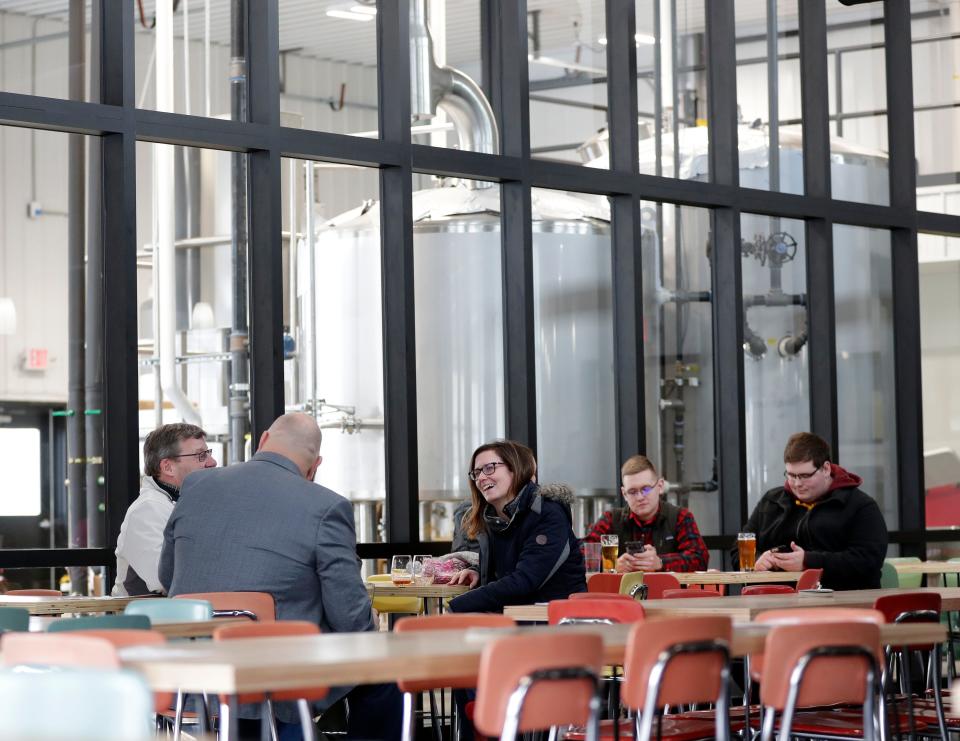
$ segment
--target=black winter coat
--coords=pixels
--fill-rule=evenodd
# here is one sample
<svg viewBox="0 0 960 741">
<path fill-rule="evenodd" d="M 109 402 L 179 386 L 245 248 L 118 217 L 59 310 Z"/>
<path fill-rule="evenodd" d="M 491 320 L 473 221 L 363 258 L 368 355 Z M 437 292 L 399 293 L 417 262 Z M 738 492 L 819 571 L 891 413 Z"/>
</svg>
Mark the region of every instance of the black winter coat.
<svg viewBox="0 0 960 741">
<path fill-rule="evenodd" d="M 810 510 L 796 504 L 793 495 L 780 486 L 766 492 L 752 513 L 744 531 L 757 533 L 757 555 L 771 549 L 794 542 L 805 550 L 804 568 L 823 568 L 821 583 L 823 587 L 839 590 L 880 588 L 880 575 L 888 544 L 888 534 L 882 513 L 874 500 L 855 486 L 835 489 Z"/>
<path fill-rule="evenodd" d="M 505 605 L 526 604 L 567 598 L 571 593 L 586 591 L 585 566 L 578 539 L 573 531 L 570 504 L 572 493 L 566 485 L 549 485 L 539 487 L 531 481 L 508 507 L 512 517 L 509 524 L 501 530 L 488 527 L 475 541 L 467 539 L 460 529 L 462 510 L 457 511 L 452 550 L 478 550 L 480 581 L 478 587 L 453 599 L 448 607 L 454 612 L 502 612 Z M 492 564 L 494 550 L 499 562 Z"/>
</svg>

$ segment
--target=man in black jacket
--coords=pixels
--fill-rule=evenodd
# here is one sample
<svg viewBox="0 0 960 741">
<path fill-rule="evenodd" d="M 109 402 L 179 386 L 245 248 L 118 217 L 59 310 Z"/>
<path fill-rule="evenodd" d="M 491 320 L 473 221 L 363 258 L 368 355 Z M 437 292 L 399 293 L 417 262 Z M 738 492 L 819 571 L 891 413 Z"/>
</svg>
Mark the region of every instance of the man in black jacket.
<svg viewBox="0 0 960 741">
<path fill-rule="evenodd" d="M 830 462 L 831 452 L 827 442 L 812 433 L 802 432 L 790 436 L 784 452 L 785 484 L 765 492 L 743 529 L 756 534 L 758 556 L 755 567 L 757 571 L 777 570 L 788 571 L 822 568 L 821 585 L 837 590 L 879 588 L 881 570 L 887 547 L 888 535 L 882 513 L 874 500 L 858 488 L 863 479 Z"/>
</svg>

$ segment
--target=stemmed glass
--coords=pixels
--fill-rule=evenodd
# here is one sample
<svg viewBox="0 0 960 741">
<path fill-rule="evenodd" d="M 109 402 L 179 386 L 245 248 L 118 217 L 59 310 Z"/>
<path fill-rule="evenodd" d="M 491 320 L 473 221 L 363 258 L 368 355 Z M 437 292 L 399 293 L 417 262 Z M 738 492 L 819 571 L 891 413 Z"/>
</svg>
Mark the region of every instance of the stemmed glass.
<svg viewBox="0 0 960 741">
<path fill-rule="evenodd" d="M 413 580 L 412 564 L 410 555 L 393 555 L 391 565 L 391 581 L 396 586 L 403 586 L 411 584 Z"/>
<path fill-rule="evenodd" d="M 436 571 L 433 558 L 429 555 L 415 555 L 413 558 L 413 574 L 414 584 L 419 585 L 431 585 L 434 580 Z"/>
</svg>

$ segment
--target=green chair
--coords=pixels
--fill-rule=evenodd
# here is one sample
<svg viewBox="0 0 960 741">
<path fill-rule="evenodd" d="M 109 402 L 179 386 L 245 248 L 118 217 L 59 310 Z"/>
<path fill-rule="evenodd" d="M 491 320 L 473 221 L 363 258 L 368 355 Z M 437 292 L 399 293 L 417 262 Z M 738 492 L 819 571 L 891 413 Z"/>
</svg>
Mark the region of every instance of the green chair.
<svg viewBox="0 0 960 741">
<path fill-rule="evenodd" d="M 51 622 L 47 628 L 47 632 L 56 632 L 94 630 L 107 630 L 124 629 L 147 630 L 151 629 L 151 622 L 148 616 L 140 614 L 119 614 L 115 615 L 105 615 L 70 618 L 63 618 Z"/>
<path fill-rule="evenodd" d="M 11 631 L 25 631 L 29 630 L 29 613 L 27 609 L 14 607 L 0 607 L 0 632 Z"/>
<path fill-rule="evenodd" d="M 893 564 L 886 561 L 883 562 L 881 573 L 881 580 L 880 584 L 881 588 L 898 588 L 900 585 L 899 576 Z"/>
<path fill-rule="evenodd" d="M 209 601 L 203 600 L 160 598 L 149 598 L 130 601 L 124 609 L 124 615 L 143 615 L 148 617 L 151 623 L 174 622 L 188 622 L 209 620 L 213 619 L 213 608 Z"/>
<path fill-rule="evenodd" d="M 898 574 L 899 587 L 912 589 L 921 587 L 923 579 L 923 574 Z M 895 557 L 885 559 L 885 563 L 889 563 L 893 565 L 900 563 L 921 563 L 921 559 L 917 557 Z"/>
<path fill-rule="evenodd" d="M 646 590 L 642 589 L 643 583 L 644 572 L 630 572 L 624 574 L 620 582 L 619 592 L 633 597 L 638 600 L 643 599 L 646 594 Z"/>
</svg>

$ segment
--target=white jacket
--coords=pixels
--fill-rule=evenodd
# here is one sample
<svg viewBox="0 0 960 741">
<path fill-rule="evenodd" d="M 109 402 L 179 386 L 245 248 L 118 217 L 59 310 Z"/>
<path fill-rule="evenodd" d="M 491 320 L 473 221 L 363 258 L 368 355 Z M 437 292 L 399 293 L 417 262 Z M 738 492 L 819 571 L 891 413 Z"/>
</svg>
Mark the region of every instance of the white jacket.
<svg viewBox="0 0 960 741">
<path fill-rule="evenodd" d="M 116 551 L 117 577 L 111 596 L 129 596 L 128 586 L 142 582 L 147 587 L 144 591 L 142 586 L 135 592 L 159 592 L 163 591 L 158 575 L 158 567 L 163 541 L 163 532 L 175 505 L 170 496 L 150 476 L 143 476 L 139 496 L 128 509 L 121 527 Z"/>
</svg>

